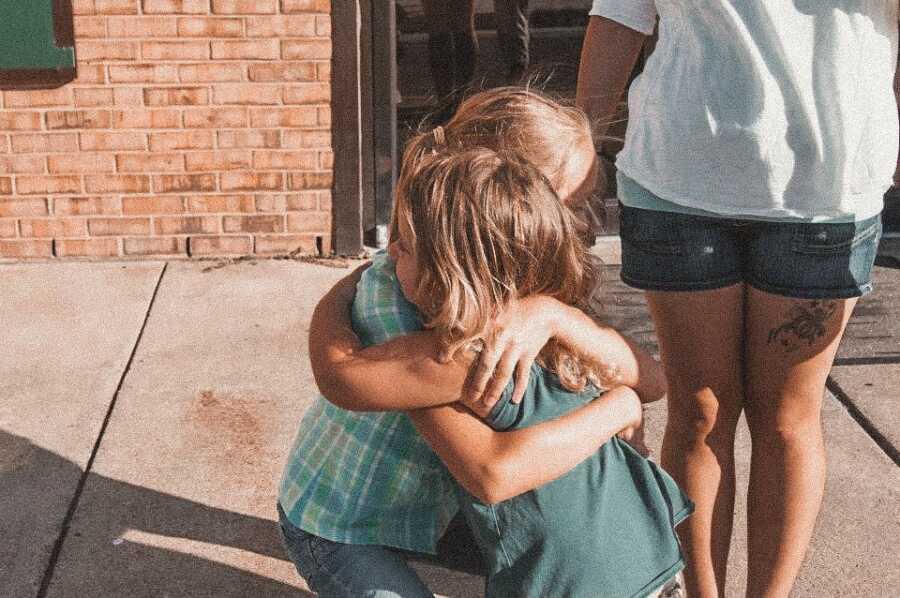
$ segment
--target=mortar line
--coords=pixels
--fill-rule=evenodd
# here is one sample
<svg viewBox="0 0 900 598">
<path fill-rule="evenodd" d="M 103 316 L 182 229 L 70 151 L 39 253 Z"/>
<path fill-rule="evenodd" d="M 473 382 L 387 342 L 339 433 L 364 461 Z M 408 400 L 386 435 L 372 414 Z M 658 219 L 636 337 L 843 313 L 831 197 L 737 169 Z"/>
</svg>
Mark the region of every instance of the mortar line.
<svg viewBox="0 0 900 598">
<path fill-rule="evenodd" d="M 46 598 L 64 543 L 67 537 L 72 520 L 77 509 L 88 477 L 91 471 L 125 380 L 130 371 L 135 355 L 140 344 L 169 263 L 165 262 L 157 280 L 152 294 L 140 329 L 105 415 L 85 468 L 80 478 L 62 524 L 61 529 L 53 548 L 38 591 L 36 598 Z"/>
<path fill-rule="evenodd" d="M 882 434 L 873 423 L 856 405 L 849 396 L 831 376 L 829 376 L 826 383 L 826 387 L 847 410 L 850 415 L 862 428 L 866 433 L 891 460 L 900 468 L 900 451 L 893 445 L 891 441 Z"/>
</svg>

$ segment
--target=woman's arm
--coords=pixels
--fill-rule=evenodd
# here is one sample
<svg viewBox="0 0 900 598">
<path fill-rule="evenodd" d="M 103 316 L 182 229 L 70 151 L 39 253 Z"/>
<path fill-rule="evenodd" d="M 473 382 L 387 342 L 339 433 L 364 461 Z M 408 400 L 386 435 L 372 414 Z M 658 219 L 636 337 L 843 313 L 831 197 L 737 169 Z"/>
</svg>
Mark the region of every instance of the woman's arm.
<svg viewBox="0 0 900 598">
<path fill-rule="evenodd" d="M 559 418 L 525 428 L 502 432 L 495 431 L 464 407 L 453 405 L 411 411 L 409 414 L 417 429 L 444 462 L 452 474 L 467 491 L 485 503 L 496 503 L 530 490 L 560 477 L 595 452 L 608 440 L 620 431 L 640 426 L 642 414 L 640 401 L 635 392 L 627 387 L 616 387 L 597 399 Z"/>
<path fill-rule="evenodd" d="M 591 16 L 586 30 L 582 49 L 576 89 L 576 104 L 588 114 L 590 121 L 595 128 L 595 138 L 602 139 L 610 125 L 618 104 L 624 92 L 646 38 L 644 34 L 605 17 Z"/>
</svg>

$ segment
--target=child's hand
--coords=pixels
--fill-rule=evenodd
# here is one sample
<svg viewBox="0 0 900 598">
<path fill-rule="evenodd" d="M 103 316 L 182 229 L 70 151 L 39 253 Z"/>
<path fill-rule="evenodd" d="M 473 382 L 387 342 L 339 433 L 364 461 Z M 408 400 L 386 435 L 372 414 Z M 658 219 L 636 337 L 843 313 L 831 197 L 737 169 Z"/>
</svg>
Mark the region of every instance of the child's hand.
<svg viewBox="0 0 900 598">
<path fill-rule="evenodd" d="M 486 417 L 499 399 L 509 380 L 515 375 L 515 386 L 512 398 L 513 403 L 520 402 L 527 387 L 530 369 L 539 352 L 554 334 L 561 303 L 553 298 L 539 295 L 512 302 L 497 319 L 493 331 L 484 341 L 484 346 L 463 393 L 462 403 L 481 417 Z"/>
<path fill-rule="evenodd" d="M 644 426 L 642 421 L 638 426 L 626 428 L 616 435 L 629 444 L 640 454 L 645 458 L 650 456 L 652 452 L 646 443 Z"/>
</svg>

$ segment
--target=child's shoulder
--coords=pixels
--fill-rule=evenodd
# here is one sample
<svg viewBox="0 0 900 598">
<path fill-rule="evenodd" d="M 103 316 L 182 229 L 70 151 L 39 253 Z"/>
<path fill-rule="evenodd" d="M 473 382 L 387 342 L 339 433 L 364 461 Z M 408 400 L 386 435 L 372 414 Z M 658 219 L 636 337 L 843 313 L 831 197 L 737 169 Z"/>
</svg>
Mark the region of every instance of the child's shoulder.
<svg viewBox="0 0 900 598">
<path fill-rule="evenodd" d="M 420 330 L 422 325 L 418 310 L 404 296 L 396 276 L 393 262 L 385 251 L 380 251 L 373 256 L 371 265 L 364 271 L 358 283 L 352 309 L 352 324 L 355 331 L 366 346 L 383 342 L 394 336 Z"/>
</svg>

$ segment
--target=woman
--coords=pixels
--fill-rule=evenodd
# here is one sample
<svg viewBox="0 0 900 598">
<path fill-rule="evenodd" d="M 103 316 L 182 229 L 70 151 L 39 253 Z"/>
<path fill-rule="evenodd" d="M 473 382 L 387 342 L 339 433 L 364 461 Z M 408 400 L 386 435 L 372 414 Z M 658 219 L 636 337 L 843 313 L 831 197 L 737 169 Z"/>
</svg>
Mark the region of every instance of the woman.
<svg viewBox="0 0 900 598">
<path fill-rule="evenodd" d="M 883 192 L 890 186 L 897 153 L 897 110 L 891 86 L 897 51 L 897 2 L 848 2 L 837 0 L 735 3 L 724 0 L 595 0 L 586 34 L 578 82 L 578 103 L 601 128 L 609 120 L 645 40 L 659 17 L 659 42 L 629 94 L 630 121 L 623 150 L 618 159 L 624 281 L 646 291 L 669 384 L 669 415 L 661 461 L 696 503 L 696 513 L 681 530 L 689 562 L 686 574 L 690 596 L 723 596 L 734 506 L 734 434 L 740 414 L 745 413 L 753 445 L 748 501 L 748 597 L 788 596 L 810 541 L 824 489 L 825 461 L 820 416 L 825 383 L 842 334 L 858 298 L 871 290 L 870 276 L 879 237 Z"/>
</svg>

